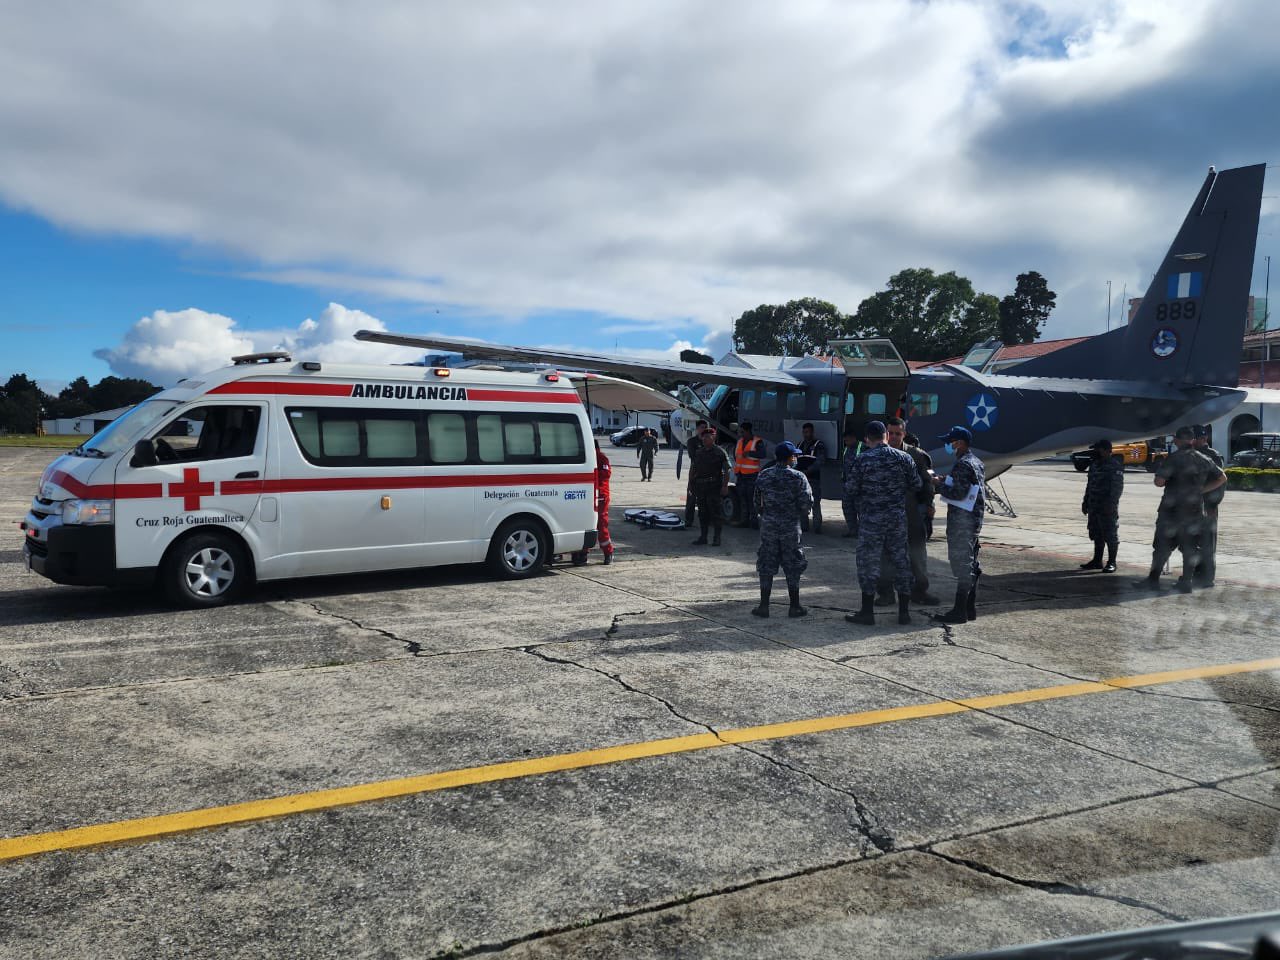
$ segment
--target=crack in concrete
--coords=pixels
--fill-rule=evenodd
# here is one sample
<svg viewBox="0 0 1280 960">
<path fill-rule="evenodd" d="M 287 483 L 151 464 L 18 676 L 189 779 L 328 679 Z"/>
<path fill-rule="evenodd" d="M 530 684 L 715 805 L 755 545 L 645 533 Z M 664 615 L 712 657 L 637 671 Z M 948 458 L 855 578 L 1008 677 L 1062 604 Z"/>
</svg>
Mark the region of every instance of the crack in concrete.
<svg viewBox="0 0 1280 960">
<path fill-rule="evenodd" d="M 1226 699 L 1210 697 L 1199 697 L 1186 694 L 1179 694 L 1156 690 L 1152 690 L 1134 687 L 1124 689 L 1147 696 L 1160 697 L 1197 702 L 1221 704 L 1248 708 L 1273 713 L 1280 714 L 1280 708 L 1231 699 Z"/>
<path fill-rule="evenodd" d="M 515 649 L 549 663 L 571 666 L 603 676 L 617 684 L 627 691 L 650 699 L 664 706 L 671 715 L 682 721 L 702 728 L 720 740 L 720 734 L 711 726 L 683 714 L 670 702 L 658 695 L 636 687 L 626 681 L 619 675 L 597 667 L 590 666 L 568 658 L 556 657 L 541 651 L 539 647 L 546 646 L 551 644 L 542 644 L 519 647 Z"/>
<path fill-rule="evenodd" d="M 896 848 L 896 840 L 892 835 L 883 829 L 879 820 L 852 791 L 835 785 L 802 768 L 744 744 L 734 744 L 739 748 L 768 762 L 805 778 L 828 790 L 847 797 L 852 801 L 858 820 L 854 829 L 882 854 L 893 853 Z"/>
<path fill-rule="evenodd" d="M 363 631 L 379 635 L 404 645 L 406 651 L 416 658 L 421 652 L 421 645 L 416 641 L 408 640 L 399 636 L 393 632 L 382 628 L 367 625 L 354 618 L 322 609 L 317 603 L 303 600 L 293 600 L 281 598 L 282 602 L 289 603 L 295 603 L 311 608 L 318 616 L 331 618 L 354 626 Z"/>
<path fill-rule="evenodd" d="M 1023 887 L 1054 895 L 1065 895 L 1104 900 L 1151 912 L 1171 922 L 1187 922 L 1188 917 L 1163 909 L 1155 904 L 1118 894 L 1107 894 L 1081 885 L 1058 881 L 1041 881 L 1017 877 L 980 862 L 943 853 L 929 846 L 923 846 L 918 851 L 972 871 Z"/>
<path fill-rule="evenodd" d="M 1181 918 L 1154 905 L 1132 898 L 1108 895 L 1076 885 L 1027 880 L 1000 873 L 986 865 L 943 854 L 932 848 L 937 844 L 978 837 L 1008 829 L 1060 819 L 1130 802 L 1199 789 L 1200 785 L 1193 784 L 1124 798 L 993 827 L 967 834 L 905 846 L 873 857 L 840 858 L 820 864 L 694 893 L 631 909 L 598 914 L 585 923 L 568 924 L 545 928 L 505 940 L 442 952 L 438 955 L 461 958 L 499 953 L 513 947 L 576 931 L 586 926 L 604 925 L 661 913 L 665 911 L 758 888 L 810 877 L 874 859 L 890 860 L 913 852 L 926 854 L 987 876 L 1050 895 L 1072 895 L 1095 899 L 1103 899 L 1149 911 L 1174 920 Z"/>
</svg>

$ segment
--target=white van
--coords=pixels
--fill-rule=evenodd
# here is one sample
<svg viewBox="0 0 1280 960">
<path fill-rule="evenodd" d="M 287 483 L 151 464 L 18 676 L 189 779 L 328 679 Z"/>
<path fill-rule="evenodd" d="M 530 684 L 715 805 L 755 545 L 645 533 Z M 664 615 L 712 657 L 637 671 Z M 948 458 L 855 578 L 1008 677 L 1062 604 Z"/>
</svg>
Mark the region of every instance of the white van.
<svg viewBox="0 0 1280 960">
<path fill-rule="evenodd" d="M 595 454 L 589 419 L 572 381 L 554 372 L 524 373 L 464 368 L 366 367 L 291 361 L 281 353 L 236 358 L 235 365 L 180 384 L 142 403 L 45 469 L 25 523 L 24 559 L 30 569 L 60 583 L 113 586 L 160 584 L 176 602 L 205 607 L 227 603 L 253 581 L 484 561 L 502 578 L 529 577 L 554 554 L 589 549 L 596 541 Z"/>
</svg>

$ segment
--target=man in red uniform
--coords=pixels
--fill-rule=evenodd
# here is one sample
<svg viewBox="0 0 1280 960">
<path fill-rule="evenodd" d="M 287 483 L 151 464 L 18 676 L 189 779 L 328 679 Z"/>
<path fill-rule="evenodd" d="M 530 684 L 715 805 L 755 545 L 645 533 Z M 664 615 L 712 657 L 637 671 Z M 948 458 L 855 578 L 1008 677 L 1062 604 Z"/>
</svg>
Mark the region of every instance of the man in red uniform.
<svg viewBox="0 0 1280 960">
<path fill-rule="evenodd" d="M 596 507 L 598 516 L 597 527 L 597 542 L 603 552 L 603 563 L 607 565 L 612 564 L 613 546 L 609 532 L 609 516 L 611 465 L 607 457 L 601 449 L 597 440 L 596 445 Z M 571 553 L 571 560 L 576 567 L 588 563 L 589 549 Z"/>
<path fill-rule="evenodd" d="M 596 445 L 596 481 L 598 521 L 597 531 L 598 535 L 598 542 L 603 554 L 603 563 L 607 565 L 611 564 L 614 550 L 609 531 L 609 514 L 611 467 L 610 461 L 601 449 L 597 440 Z"/>
</svg>

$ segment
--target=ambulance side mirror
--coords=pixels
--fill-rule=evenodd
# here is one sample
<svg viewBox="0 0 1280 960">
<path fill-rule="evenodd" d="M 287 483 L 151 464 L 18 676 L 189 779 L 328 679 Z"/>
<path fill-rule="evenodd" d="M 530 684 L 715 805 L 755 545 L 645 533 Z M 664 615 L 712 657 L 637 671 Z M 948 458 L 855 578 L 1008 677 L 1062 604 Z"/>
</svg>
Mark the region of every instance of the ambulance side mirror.
<svg viewBox="0 0 1280 960">
<path fill-rule="evenodd" d="M 153 466 L 159 462 L 153 442 L 148 439 L 143 439 L 136 442 L 130 464 L 134 468 Z"/>
</svg>

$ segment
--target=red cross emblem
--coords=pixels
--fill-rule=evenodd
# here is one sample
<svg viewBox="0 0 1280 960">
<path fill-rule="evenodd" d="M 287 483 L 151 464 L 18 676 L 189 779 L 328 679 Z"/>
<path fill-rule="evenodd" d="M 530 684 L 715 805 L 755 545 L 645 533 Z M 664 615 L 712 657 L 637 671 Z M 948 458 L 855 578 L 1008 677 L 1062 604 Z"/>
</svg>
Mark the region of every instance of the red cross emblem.
<svg viewBox="0 0 1280 960">
<path fill-rule="evenodd" d="M 200 482 L 199 468 L 183 468 L 183 483 L 169 483 L 169 497 L 183 496 L 183 509 L 188 511 L 201 509 L 200 500 L 202 496 L 212 496 L 215 491 L 215 484 L 211 482 Z"/>
</svg>

